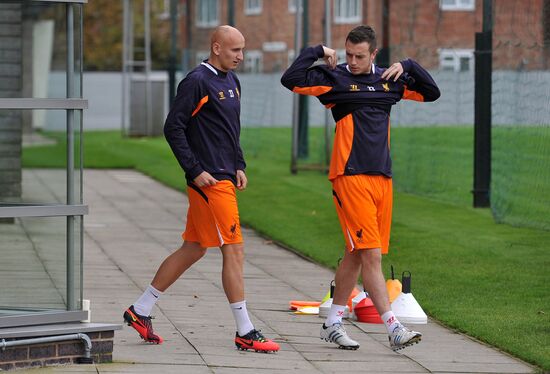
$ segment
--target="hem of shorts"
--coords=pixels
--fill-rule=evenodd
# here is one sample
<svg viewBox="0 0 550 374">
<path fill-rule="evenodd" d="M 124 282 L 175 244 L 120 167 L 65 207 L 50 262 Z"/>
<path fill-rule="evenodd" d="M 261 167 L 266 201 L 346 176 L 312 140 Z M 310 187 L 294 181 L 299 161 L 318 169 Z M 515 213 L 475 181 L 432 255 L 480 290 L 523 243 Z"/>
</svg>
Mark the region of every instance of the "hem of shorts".
<svg viewBox="0 0 550 374">
<path fill-rule="evenodd" d="M 330 173 L 328 177 L 329 181 L 334 182 L 338 177 L 349 176 L 365 175 L 374 176 L 382 176 L 387 178 L 388 179 L 393 179 L 393 177 L 392 173 L 386 173 L 379 171 L 370 171 L 366 170 L 368 171 L 359 171 L 351 173 L 348 173 L 342 172 L 335 175 L 331 174 Z"/>
<path fill-rule="evenodd" d="M 357 251 L 368 251 L 370 249 L 375 249 L 380 247 L 375 247 L 377 248 L 356 248 L 352 250 L 348 248 L 345 248 L 351 253 Z M 388 249 L 384 251 L 385 250 L 381 248 L 380 250 L 380 254 L 385 255 L 387 255 L 390 251 Z"/>
<path fill-rule="evenodd" d="M 203 247 L 208 248 L 217 247 L 221 247 L 225 245 L 240 244 L 244 243 L 244 241 L 242 240 L 240 241 L 233 241 L 229 242 L 225 241 L 221 245 L 220 242 L 218 242 L 214 244 L 204 244 L 199 242 L 199 244 Z"/>
<path fill-rule="evenodd" d="M 231 240 L 233 241 L 224 241 L 223 245 L 232 244 L 243 244 L 244 242 L 244 240 L 239 240 L 235 241 Z"/>
<path fill-rule="evenodd" d="M 351 252 L 352 252 L 356 250 L 370 250 L 379 248 L 382 250 L 383 250 L 382 246 L 378 245 L 362 245 L 360 246 L 355 246 L 352 248 L 346 248 Z"/>
<path fill-rule="evenodd" d="M 376 247 L 374 248 L 356 248 L 352 250 L 351 251 L 348 247 L 347 250 L 351 253 L 358 250 L 370 250 L 375 249 L 380 247 Z M 381 254 L 383 255 L 387 255 L 389 253 L 389 249 L 384 251 L 384 250 L 385 249 L 381 248 Z"/>
<path fill-rule="evenodd" d="M 198 243 L 201 247 L 205 248 L 222 247 L 223 245 L 232 244 L 240 244 L 244 243 L 244 240 L 236 241 L 224 241 L 222 245 L 219 241 L 215 242 L 216 243 L 210 242 L 205 243 L 200 241 L 201 240 L 186 239 L 184 236 L 182 240 L 186 241 Z"/>
</svg>

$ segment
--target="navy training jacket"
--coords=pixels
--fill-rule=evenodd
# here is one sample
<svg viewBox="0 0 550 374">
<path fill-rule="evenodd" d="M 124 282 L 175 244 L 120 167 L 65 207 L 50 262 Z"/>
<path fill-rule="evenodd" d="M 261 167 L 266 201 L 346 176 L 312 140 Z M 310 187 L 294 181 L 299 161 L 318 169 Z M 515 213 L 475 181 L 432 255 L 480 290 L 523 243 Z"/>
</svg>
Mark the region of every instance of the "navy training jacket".
<svg viewBox="0 0 550 374">
<path fill-rule="evenodd" d="M 336 130 L 328 178 L 332 180 L 341 175 L 371 174 L 392 177 L 390 151 L 390 117 L 391 107 L 402 99 L 407 99 L 426 102 L 436 100 L 441 94 L 435 82 L 428 72 L 412 59 L 401 60 L 404 72 L 397 82 L 383 80 L 381 76 L 385 69 L 372 65 L 370 74 L 353 75 L 348 69 L 347 64 L 340 64 L 333 70 L 325 65 L 312 66 L 313 63 L 324 56 L 322 44 L 317 46 L 305 48 L 281 78 L 281 83 L 290 90 L 299 94 L 316 96 L 321 103 L 331 110 L 336 123 Z"/>
<path fill-rule="evenodd" d="M 246 165 L 240 145 L 240 83 L 236 75 L 230 71 L 226 73 L 215 68 L 205 61 L 192 70 L 179 84 L 174 102 L 165 122 L 164 129 L 164 135 L 181 167 L 185 172 L 186 177 L 189 183 L 205 170 L 218 180 L 230 180 L 236 184 L 236 170 L 245 170 Z"/>
</svg>

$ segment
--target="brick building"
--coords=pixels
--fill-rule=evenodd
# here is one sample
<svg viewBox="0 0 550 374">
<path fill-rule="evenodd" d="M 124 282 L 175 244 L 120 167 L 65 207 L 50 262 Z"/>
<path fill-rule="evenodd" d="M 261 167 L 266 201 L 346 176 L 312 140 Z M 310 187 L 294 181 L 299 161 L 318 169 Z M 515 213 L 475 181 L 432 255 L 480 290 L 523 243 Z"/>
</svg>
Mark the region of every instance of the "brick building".
<svg viewBox="0 0 550 374">
<path fill-rule="evenodd" d="M 408 56 L 416 58 L 429 68 L 440 68 L 458 71 L 473 70 L 473 51 L 475 47 L 475 32 L 482 31 L 482 16 L 483 0 L 390 0 L 390 31 L 391 61 Z M 493 0 L 493 68 L 500 70 L 518 70 L 522 69 L 535 70 L 550 68 L 548 61 L 550 46 L 550 0 Z M 402 27 L 391 27 L 398 24 Z"/>
<path fill-rule="evenodd" d="M 232 23 L 242 31 L 246 39 L 245 61 L 241 68 L 244 72 L 275 72 L 285 69 L 294 56 L 294 45 L 296 0 L 182 0 L 185 16 L 181 18 L 182 46 L 189 54 L 189 65 L 193 66 L 209 55 L 209 36 L 215 26 Z M 473 54 L 476 32 L 481 31 L 483 0 L 388 0 L 390 61 L 396 61 L 405 57 L 417 58 L 426 68 L 460 71 L 473 71 Z M 494 27 L 494 69 L 545 69 L 549 67 L 548 59 L 550 47 L 550 0 L 493 0 Z M 382 24 L 383 0 L 331 0 L 331 44 L 338 52 L 340 62 L 345 60 L 344 41 L 348 31 L 359 24 L 373 25 L 379 36 L 379 48 L 384 37 Z M 309 45 L 323 43 L 324 15 L 324 0 L 309 0 Z M 233 10 L 228 9 L 233 2 Z"/>
<path fill-rule="evenodd" d="M 245 59 L 242 69 L 247 72 L 275 72 L 285 69 L 294 56 L 294 47 L 296 0 L 234 0 L 234 24 L 244 35 L 246 39 Z M 189 50 L 191 55 L 191 65 L 195 64 L 208 56 L 209 52 L 209 37 L 213 28 L 219 25 L 230 23 L 229 0 L 183 0 L 186 17 L 182 18 L 182 32 L 183 48 Z M 332 45 L 343 45 L 347 34 L 351 28 L 362 23 L 367 18 L 367 3 L 372 3 L 372 7 L 376 8 L 377 1 L 345 0 L 332 0 L 333 5 L 332 36 Z M 309 44 L 316 44 L 323 43 L 324 27 L 324 0 L 309 0 Z"/>
</svg>

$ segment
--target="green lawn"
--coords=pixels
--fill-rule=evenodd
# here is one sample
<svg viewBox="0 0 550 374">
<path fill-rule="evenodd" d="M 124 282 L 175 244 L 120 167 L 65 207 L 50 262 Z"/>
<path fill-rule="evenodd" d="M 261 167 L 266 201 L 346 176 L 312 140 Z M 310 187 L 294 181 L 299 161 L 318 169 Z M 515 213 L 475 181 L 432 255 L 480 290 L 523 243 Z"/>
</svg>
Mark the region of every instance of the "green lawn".
<svg viewBox="0 0 550 374">
<path fill-rule="evenodd" d="M 538 228 L 550 230 L 550 127 L 525 126 L 500 126 L 492 128 L 492 166 L 491 203 L 493 215 L 497 221 L 519 226 Z M 473 140 L 474 136 L 472 127 L 434 128 L 402 128 L 392 129 L 392 156 L 394 160 L 394 182 L 400 191 L 418 194 L 438 200 L 459 204 L 466 207 L 472 205 L 473 167 Z"/>
<path fill-rule="evenodd" d="M 531 127 L 527 126 L 499 127 L 493 131 L 493 174 L 491 198 L 492 208 L 495 218 L 500 222 L 504 222 L 514 225 L 528 226 L 550 230 L 550 126 Z"/>
<path fill-rule="evenodd" d="M 472 196 L 471 192 L 472 187 L 473 149 L 472 150 L 473 132 L 472 127 L 435 128 L 431 127 L 415 128 L 398 128 L 392 129 L 391 146 L 394 176 L 394 183 L 400 191 L 413 193 L 439 200 L 467 206 L 471 206 Z"/>
<path fill-rule="evenodd" d="M 488 209 L 477 210 L 469 207 L 470 172 L 464 168 L 471 167 L 471 130 L 460 128 L 434 128 L 417 130 L 396 128 L 392 130 L 392 142 L 397 188 L 406 190 L 407 180 L 424 171 L 403 169 L 402 164 L 412 157 L 405 152 L 418 151 L 410 147 L 411 135 L 420 144 L 448 144 L 438 150 L 438 158 L 431 164 L 438 174 L 452 169 L 446 178 L 438 178 L 432 189 L 435 195 L 431 198 L 396 191 L 390 254 L 383 261 L 387 274 L 391 263 L 400 272 L 408 269 L 412 274 L 412 287 L 415 297 L 429 315 L 451 327 L 487 342 L 546 370 L 550 370 L 550 295 L 547 284 L 547 272 L 550 267 L 550 232 L 536 229 L 518 228 L 495 223 Z M 242 136 L 242 144 L 248 164 L 249 189 L 238 196 L 243 223 L 323 264 L 334 268 L 343 250 L 343 239 L 332 203 L 331 189 L 325 175 L 318 172 L 301 172 L 297 175 L 289 175 L 290 131 L 286 129 L 260 129 L 244 128 Z M 85 167 L 135 168 L 177 189 L 184 189 L 183 174 L 163 139 L 123 139 L 115 132 L 90 132 L 85 134 Z M 25 167 L 62 167 L 66 158 L 62 142 L 57 146 L 29 148 L 24 150 L 23 158 Z M 60 140 L 60 134 L 51 134 Z"/>
</svg>

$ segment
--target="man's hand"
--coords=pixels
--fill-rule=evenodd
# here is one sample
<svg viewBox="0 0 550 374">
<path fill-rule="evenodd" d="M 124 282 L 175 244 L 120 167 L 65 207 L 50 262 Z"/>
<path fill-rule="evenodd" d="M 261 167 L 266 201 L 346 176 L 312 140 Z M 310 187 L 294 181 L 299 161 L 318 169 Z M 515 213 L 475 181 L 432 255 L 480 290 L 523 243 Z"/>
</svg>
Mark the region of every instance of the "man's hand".
<svg viewBox="0 0 550 374">
<path fill-rule="evenodd" d="M 243 170 L 237 170 L 236 176 L 237 182 L 237 189 L 243 191 L 241 190 L 245 190 L 247 186 L 247 178 Z"/>
<path fill-rule="evenodd" d="M 323 46 L 324 56 L 323 58 L 329 68 L 333 69 L 336 67 L 337 63 L 337 58 L 336 51 L 333 49 Z"/>
<path fill-rule="evenodd" d="M 212 175 L 205 171 L 204 171 L 196 177 L 193 181 L 196 186 L 200 187 L 204 187 L 213 186 L 217 183 L 218 183 L 218 180 L 213 177 Z"/>
<path fill-rule="evenodd" d="M 399 77 L 403 74 L 404 70 L 402 64 L 399 62 L 392 64 L 389 68 L 385 70 L 381 77 L 382 78 L 388 80 L 389 80 L 393 77 L 394 77 L 393 82 L 397 81 Z"/>
</svg>

